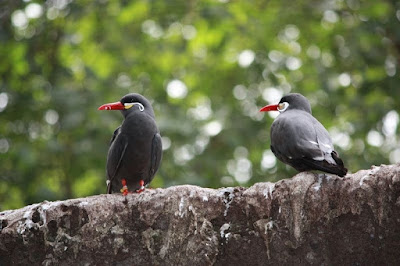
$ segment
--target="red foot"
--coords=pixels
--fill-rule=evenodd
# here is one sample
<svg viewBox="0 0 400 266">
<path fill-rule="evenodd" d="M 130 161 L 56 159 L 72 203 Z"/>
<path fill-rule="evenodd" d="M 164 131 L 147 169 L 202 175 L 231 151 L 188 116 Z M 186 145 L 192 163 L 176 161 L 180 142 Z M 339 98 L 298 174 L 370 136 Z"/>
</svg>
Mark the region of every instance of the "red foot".
<svg viewBox="0 0 400 266">
<path fill-rule="evenodd" d="M 125 179 L 121 179 L 121 182 L 123 186 L 121 190 L 120 190 L 125 197 L 128 193 L 130 193 L 126 184 L 126 180 Z"/>
<path fill-rule="evenodd" d="M 138 190 L 135 191 L 138 193 L 140 193 L 144 191 L 145 189 L 144 184 L 144 180 L 141 180 L 139 181 L 140 187 Z"/>
</svg>

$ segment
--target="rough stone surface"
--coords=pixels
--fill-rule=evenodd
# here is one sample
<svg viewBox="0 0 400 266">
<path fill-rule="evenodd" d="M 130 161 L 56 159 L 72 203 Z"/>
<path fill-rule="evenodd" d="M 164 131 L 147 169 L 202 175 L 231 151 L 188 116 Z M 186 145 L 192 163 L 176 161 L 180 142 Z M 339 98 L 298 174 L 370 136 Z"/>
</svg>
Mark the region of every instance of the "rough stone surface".
<svg viewBox="0 0 400 266">
<path fill-rule="evenodd" d="M 102 195 L 56 202 L 44 202 L 19 209 L 0 213 L 0 265 L 295 265 L 313 264 L 318 265 L 394 265 L 399 262 L 400 254 L 400 164 L 376 167 L 341 178 L 331 175 L 303 173 L 276 183 L 258 183 L 249 188 L 224 188 L 216 190 L 187 185 L 146 191 L 140 194 L 123 195 Z"/>
</svg>

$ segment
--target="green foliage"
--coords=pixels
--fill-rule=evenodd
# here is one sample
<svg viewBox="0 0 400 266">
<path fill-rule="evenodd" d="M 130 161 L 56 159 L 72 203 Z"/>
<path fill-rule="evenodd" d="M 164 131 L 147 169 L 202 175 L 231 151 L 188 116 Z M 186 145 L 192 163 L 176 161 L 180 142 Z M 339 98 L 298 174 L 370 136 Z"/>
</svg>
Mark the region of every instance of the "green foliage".
<svg viewBox="0 0 400 266">
<path fill-rule="evenodd" d="M 109 141 L 114 129 L 123 121 L 119 112 L 98 112 L 97 107 L 106 102 L 116 101 L 129 92 L 139 92 L 152 101 L 166 148 L 161 167 L 151 187 L 166 187 L 179 184 L 191 184 L 210 187 L 238 185 L 248 186 L 256 182 L 271 181 L 292 176 L 296 171 L 275 160 L 269 148 L 269 128 L 274 118 L 258 112 L 259 108 L 289 92 L 300 92 L 310 99 L 314 114 L 330 131 L 337 149 L 351 172 L 373 165 L 400 161 L 400 148 L 397 125 L 399 121 L 400 95 L 399 64 L 400 60 L 400 4 L 396 1 L 349 0 L 325 1 L 215 1 L 89 1 L 85 0 L 36 2 L 7 0 L 2 2 L 0 9 L 0 209 L 16 208 L 35 202 L 86 196 L 105 192 L 105 164 Z"/>
</svg>

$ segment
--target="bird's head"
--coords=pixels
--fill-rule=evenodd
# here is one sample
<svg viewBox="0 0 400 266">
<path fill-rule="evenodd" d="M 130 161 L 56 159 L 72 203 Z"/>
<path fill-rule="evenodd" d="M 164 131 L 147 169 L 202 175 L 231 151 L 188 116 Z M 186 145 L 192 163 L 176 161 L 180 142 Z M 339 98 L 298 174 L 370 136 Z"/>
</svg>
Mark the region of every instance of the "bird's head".
<svg viewBox="0 0 400 266">
<path fill-rule="evenodd" d="M 278 111 L 282 113 L 288 110 L 301 110 L 307 112 L 311 114 L 311 107 L 309 102 L 306 97 L 298 93 L 291 93 L 282 97 L 278 104 L 273 104 L 265 106 L 259 110 L 261 111 L 259 112 Z"/>
<path fill-rule="evenodd" d="M 121 100 L 117 102 L 104 104 L 97 109 L 100 110 L 121 110 L 121 111 L 125 117 L 129 114 L 133 112 L 145 112 L 154 117 L 154 112 L 152 107 L 149 101 L 143 96 L 139 94 L 135 93 L 131 93 L 124 96 L 123 96 Z"/>
</svg>

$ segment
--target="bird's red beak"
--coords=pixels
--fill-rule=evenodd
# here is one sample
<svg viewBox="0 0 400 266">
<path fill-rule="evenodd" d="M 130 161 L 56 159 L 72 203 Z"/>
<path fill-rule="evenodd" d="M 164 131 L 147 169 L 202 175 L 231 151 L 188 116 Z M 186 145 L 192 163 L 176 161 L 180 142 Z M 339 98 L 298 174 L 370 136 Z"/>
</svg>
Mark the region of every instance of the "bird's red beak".
<svg viewBox="0 0 400 266">
<path fill-rule="evenodd" d="M 269 105 L 263 107 L 258 111 L 261 112 L 276 111 L 278 111 L 279 104 L 273 104 Z"/>
<path fill-rule="evenodd" d="M 120 102 L 115 102 L 113 103 L 108 103 L 103 105 L 98 108 L 98 110 L 124 110 L 125 108 L 125 106 Z"/>
</svg>

